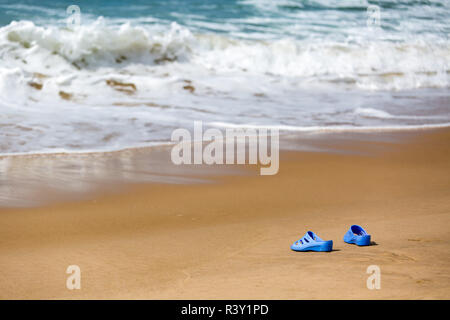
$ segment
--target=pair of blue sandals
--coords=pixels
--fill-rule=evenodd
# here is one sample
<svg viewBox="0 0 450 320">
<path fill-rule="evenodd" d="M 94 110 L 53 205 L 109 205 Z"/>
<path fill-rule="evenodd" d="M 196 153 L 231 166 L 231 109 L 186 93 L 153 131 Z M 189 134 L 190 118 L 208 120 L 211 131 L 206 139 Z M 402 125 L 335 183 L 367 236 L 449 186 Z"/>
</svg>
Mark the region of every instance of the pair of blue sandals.
<svg viewBox="0 0 450 320">
<path fill-rule="evenodd" d="M 313 231 L 308 231 L 304 237 L 295 242 L 291 245 L 291 249 L 295 251 L 309 251 L 328 252 L 332 250 L 333 242 L 332 240 L 323 240 L 317 235 Z M 352 225 L 344 236 L 343 240 L 347 243 L 351 244 L 355 244 L 359 246 L 366 246 L 370 245 L 371 241 L 371 237 L 361 226 L 357 225 Z"/>
</svg>

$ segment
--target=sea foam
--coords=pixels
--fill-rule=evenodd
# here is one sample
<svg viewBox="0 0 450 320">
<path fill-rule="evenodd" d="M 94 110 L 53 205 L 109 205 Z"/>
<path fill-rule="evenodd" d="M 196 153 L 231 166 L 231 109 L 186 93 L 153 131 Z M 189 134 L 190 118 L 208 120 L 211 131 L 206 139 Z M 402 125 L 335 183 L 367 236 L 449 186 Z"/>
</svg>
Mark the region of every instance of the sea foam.
<svg viewBox="0 0 450 320">
<path fill-rule="evenodd" d="M 196 119 L 212 124 L 229 123 L 239 126 L 274 126 L 282 129 L 301 128 L 311 131 L 326 128 L 396 128 L 446 125 L 449 121 L 448 102 L 450 51 L 448 40 L 423 37 L 410 38 L 400 41 L 387 41 L 379 37 L 349 39 L 345 41 L 302 39 L 287 37 L 272 39 L 233 36 L 233 29 L 227 33 L 206 33 L 177 24 L 159 25 L 110 24 L 106 19 L 100 18 L 90 23 L 83 24 L 73 29 L 58 25 L 39 26 L 29 21 L 17 21 L 0 28 L 0 137 L 0 153 L 45 152 L 100 150 L 109 150 L 167 142 L 174 127 L 188 127 Z"/>
</svg>

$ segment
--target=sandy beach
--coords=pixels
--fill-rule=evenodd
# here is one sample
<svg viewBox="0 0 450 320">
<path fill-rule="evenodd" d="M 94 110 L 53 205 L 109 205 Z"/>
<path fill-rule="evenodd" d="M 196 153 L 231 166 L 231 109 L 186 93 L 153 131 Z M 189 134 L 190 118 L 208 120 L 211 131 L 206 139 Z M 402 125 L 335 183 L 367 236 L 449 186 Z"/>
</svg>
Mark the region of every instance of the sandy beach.
<svg viewBox="0 0 450 320">
<path fill-rule="evenodd" d="M 215 177 L 213 183 L 172 185 L 155 183 L 130 186 L 115 194 L 92 195 L 90 200 L 55 203 L 32 208 L 0 209 L 0 299 L 193 299 L 450 299 L 450 253 L 448 249 L 450 242 L 450 129 L 432 131 L 418 131 L 395 142 L 386 142 L 351 139 L 335 142 L 337 149 L 353 151 L 344 153 L 287 151 L 282 153 L 279 173 L 274 176 L 258 176 L 254 167 L 248 169 L 249 174 Z M 333 251 L 328 253 L 301 253 L 290 251 L 290 244 L 304 235 L 307 230 L 312 230 L 325 239 L 334 241 Z M 372 235 L 373 245 L 365 248 L 346 244 L 341 240 L 351 224 L 361 224 Z M 68 290 L 66 286 L 68 265 L 78 265 L 81 269 L 81 290 Z M 375 264 L 381 269 L 381 290 L 369 290 L 366 285 L 367 267 Z"/>
</svg>

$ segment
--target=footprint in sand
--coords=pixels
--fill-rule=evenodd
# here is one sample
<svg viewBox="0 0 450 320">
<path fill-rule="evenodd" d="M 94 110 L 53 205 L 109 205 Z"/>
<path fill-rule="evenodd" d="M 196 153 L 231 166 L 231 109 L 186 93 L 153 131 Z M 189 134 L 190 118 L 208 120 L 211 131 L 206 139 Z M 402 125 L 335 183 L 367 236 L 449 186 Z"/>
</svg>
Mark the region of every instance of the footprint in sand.
<svg viewBox="0 0 450 320">
<path fill-rule="evenodd" d="M 432 280 L 428 279 L 420 279 L 416 280 L 416 283 L 418 284 L 422 284 L 424 285 L 433 283 L 432 282 Z"/>
<path fill-rule="evenodd" d="M 405 254 L 398 253 L 392 252 L 384 252 L 383 254 L 389 258 L 389 260 L 390 260 L 394 262 L 407 261 L 416 261 L 416 259 L 412 257 Z"/>
<path fill-rule="evenodd" d="M 432 242 L 442 242 L 442 240 L 436 239 L 437 240 L 427 239 L 423 239 L 419 238 L 415 239 L 413 238 L 409 238 L 411 239 L 407 239 L 408 241 L 413 242 L 427 242 L 425 243 Z"/>
</svg>

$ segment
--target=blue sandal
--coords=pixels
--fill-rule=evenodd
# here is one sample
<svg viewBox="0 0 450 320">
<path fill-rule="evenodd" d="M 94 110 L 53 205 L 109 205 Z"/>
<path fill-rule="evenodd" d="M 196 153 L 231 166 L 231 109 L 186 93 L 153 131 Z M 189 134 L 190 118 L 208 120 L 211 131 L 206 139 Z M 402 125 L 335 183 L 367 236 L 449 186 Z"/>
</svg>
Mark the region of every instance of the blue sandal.
<svg viewBox="0 0 450 320">
<path fill-rule="evenodd" d="M 332 250 L 333 243 L 331 239 L 327 241 L 323 240 L 312 231 L 308 231 L 304 237 L 295 242 L 291 246 L 291 250 L 298 251 L 310 251 L 327 252 Z"/>
<path fill-rule="evenodd" d="M 352 225 L 345 235 L 344 236 L 343 240 L 347 243 L 351 244 L 355 244 L 359 246 L 366 246 L 370 245 L 371 241 L 371 237 L 361 226 L 357 225 Z"/>
</svg>

